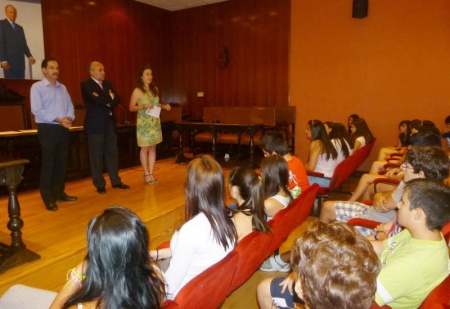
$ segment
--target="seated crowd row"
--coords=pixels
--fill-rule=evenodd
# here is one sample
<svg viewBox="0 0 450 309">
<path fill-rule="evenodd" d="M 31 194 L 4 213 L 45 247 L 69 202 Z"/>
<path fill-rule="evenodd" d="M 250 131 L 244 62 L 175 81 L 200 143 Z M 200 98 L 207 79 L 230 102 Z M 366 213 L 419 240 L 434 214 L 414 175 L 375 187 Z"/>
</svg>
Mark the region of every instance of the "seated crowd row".
<svg viewBox="0 0 450 309">
<path fill-rule="evenodd" d="M 281 133 L 269 132 L 259 142 L 266 158 L 262 159 L 260 178 L 257 172 L 244 168 L 232 169 L 228 179 L 230 195 L 238 203 L 227 208 L 224 203 L 225 185 L 223 170 L 213 158 L 207 155 L 193 160 L 188 164 L 185 190 L 187 221 L 175 232 L 167 249 L 148 251 L 148 231 L 138 217 L 126 208 L 112 207 L 91 221 L 88 227 L 88 254 L 83 262 L 69 272 L 70 279 L 53 303 L 51 308 L 80 308 L 78 304 L 108 308 L 159 308 L 165 299 L 173 299 L 184 285 L 206 269 L 222 259 L 233 250 L 237 242 L 253 231 L 271 232 L 267 222 L 279 211 L 286 207 L 312 183 L 327 186 L 321 179 L 308 178 L 306 170 L 320 171 L 331 176 L 335 167 L 355 150 L 374 140 L 364 119 L 355 119 L 351 125 L 353 137 L 348 141 L 344 125 L 310 120 L 305 134 L 311 138 L 310 156 L 306 165 L 289 153 L 286 141 Z M 293 308 L 296 295 L 312 306 L 320 295 L 332 304 L 351 301 L 362 304 L 360 308 L 367 308 L 374 299 L 379 305 L 388 304 L 394 307 L 416 308 L 432 289 L 448 275 L 447 263 L 448 257 L 447 247 L 440 234 L 440 229 L 450 221 L 450 189 L 440 181 L 448 177 L 449 163 L 447 155 L 436 145 L 415 144 L 407 153 L 402 168 L 405 180 L 392 192 L 382 192 L 384 199 L 392 198 L 393 208 L 378 208 L 352 202 L 342 202 L 344 216 L 340 214 L 336 203 L 325 205 L 319 223 L 315 223 L 295 244 L 292 253 L 272 256 L 261 266 L 261 270 L 292 272 L 286 279 L 267 279 L 258 286 L 257 293 L 260 308 L 271 308 L 273 304 L 280 308 Z M 400 211 L 392 211 L 396 233 L 383 242 L 377 241 L 378 231 L 366 233 L 373 238 L 372 244 L 343 223 L 329 222 L 335 220 L 344 222 L 363 213 L 378 212 L 384 214 L 397 207 Z M 341 280 L 332 273 L 341 271 L 342 265 L 349 266 L 339 274 L 349 279 L 337 287 L 319 280 Z M 415 134 L 431 140 L 426 129 Z M 385 205 L 386 201 L 378 202 L 374 196 L 374 205 Z M 413 180 L 417 178 L 430 178 L 434 180 Z M 322 296 L 336 294 L 336 298 Z M 328 169 L 320 170 L 325 165 Z"/>
<path fill-rule="evenodd" d="M 375 174 L 367 174 L 362 177 L 358 186 L 348 202 L 326 201 L 320 215 L 320 221 L 326 223 L 336 220 L 344 223 L 353 218 L 362 218 L 382 222 L 375 230 L 358 228 L 358 232 L 370 240 L 381 261 L 381 270 L 377 278 L 375 300 L 378 305 L 388 304 L 391 308 L 417 308 L 434 287 L 440 284 L 449 275 L 447 245 L 439 230 L 450 221 L 450 199 L 448 195 L 449 189 L 444 183 L 449 178 L 449 157 L 441 148 L 441 138 L 449 138 L 450 116 L 446 120 L 447 130 L 442 135 L 431 121 L 412 121 L 411 134 L 400 131 L 400 141 L 404 135 L 408 134 L 408 143 L 394 148 L 396 152 L 405 148 L 397 160 L 399 167 L 388 172 L 386 176 Z M 261 308 L 271 308 L 274 303 L 279 308 L 293 308 L 295 300 L 292 283 L 296 275 L 292 274 L 287 278 L 267 279 L 258 286 L 258 301 Z M 290 272 L 290 262 L 296 260 L 292 251 L 279 255 L 272 256 L 261 268 L 260 270 Z M 376 194 L 370 181 L 382 177 L 387 178 L 394 174 L 400 182 L 396 188 L 391 185 L 378 185 Z M 406 188 L 414 179 L 425 179 L 424 184 L 414 185 L 420 193 L 410 191 L 406 198 Z M 362 196 L 366 199 L 373 199 L 373 207 L 356 201 Z M 386 156 L 395 151 L 388 152 L 390 147 L 381 148 L 378 160 L 384 152 Z M 333 256 L 338 262 L 339 254 L 337 250 Z M 439 190 L 448 194 L 439 196 Z M 409 220 L 405 219 L 405 213 L 410 215 Z M 400 129 L 404 129 L 404 122 L 401 122 Z M 403 219 L 400 214 L 403 205 Z M 361 186 L 364 194 L 360 194 Z"/>
</svg>

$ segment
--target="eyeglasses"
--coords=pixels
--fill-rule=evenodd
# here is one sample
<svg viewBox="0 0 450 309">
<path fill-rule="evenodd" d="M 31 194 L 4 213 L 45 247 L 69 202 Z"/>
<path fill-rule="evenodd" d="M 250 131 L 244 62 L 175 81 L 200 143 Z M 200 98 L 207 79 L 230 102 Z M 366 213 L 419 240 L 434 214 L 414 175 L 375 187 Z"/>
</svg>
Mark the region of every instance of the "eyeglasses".
<svg viewBox="0 0 450 309">
<path fill-rule="evenodd" d="M 407 165 L 409 164 L 405 162 L 403 163 L 402 163 L 400 167 L 404 169 L 415 169 L 412 167 Z"/>
</svg>

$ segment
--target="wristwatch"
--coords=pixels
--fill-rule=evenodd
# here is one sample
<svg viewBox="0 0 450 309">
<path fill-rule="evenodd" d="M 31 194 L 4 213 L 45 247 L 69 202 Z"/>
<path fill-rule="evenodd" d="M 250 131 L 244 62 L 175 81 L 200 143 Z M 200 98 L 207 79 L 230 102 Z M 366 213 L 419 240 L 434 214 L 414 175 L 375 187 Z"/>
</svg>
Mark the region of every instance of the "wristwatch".
<svg viewBox="0 0 450 309">
<path fill-rule="evenodd" d="M 380 233 L 387 234 L 383 231 L 376 231 L 374 234 L 374 238 L 375 240 L 379 240 L 378 237 L 378 236 Z"/>
</svg>

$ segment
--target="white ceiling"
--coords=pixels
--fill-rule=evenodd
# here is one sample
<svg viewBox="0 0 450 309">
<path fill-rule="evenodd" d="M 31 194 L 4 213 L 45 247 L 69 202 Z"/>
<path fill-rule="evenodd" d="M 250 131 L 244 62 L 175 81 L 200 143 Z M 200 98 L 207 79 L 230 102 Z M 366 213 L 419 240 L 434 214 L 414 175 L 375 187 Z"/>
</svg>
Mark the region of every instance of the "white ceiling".
<svg viewBox="0 0 450 309">
<path fill-rule="evenodd" d="M 160 8 L 170 11 L 174 11 L 181 10 L 189 8 L 201 6 L 216 3 L 223 2 L 229 0 L 134 0 L 136 1 Z"/>
</svg>

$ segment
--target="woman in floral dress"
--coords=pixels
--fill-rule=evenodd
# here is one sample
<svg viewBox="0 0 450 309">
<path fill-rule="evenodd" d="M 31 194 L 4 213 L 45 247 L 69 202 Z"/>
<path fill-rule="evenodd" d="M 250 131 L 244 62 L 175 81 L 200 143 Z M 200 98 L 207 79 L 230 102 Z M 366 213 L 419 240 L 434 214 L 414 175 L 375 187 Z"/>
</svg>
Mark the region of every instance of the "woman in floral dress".
<svg viewBox="0 0 450 309">
<path fill-rule="evenodd" d="M 153 77 L 151 67 L 147 65 L 141 68 L 138 75 L 137 86 L 133 91 L 131 96 L 129 110 L 133 112 L 137 112 L 137 142 L 139 147 L 141 147 L 140 154 L 140 158 L 141 164 L 144 170 L 144 179 L 147 184 L 155 184 L 157 181 L 153 174 L 156 157 L 156 145 L 162 141 L 162 133 L 159 115 L 155 108 L 156 107 L 169 111 L 171 107 L 169 104 L 163 104 L 159 102 L 159 93 L 158 89 L 152 82 Z"/>
</svg>

